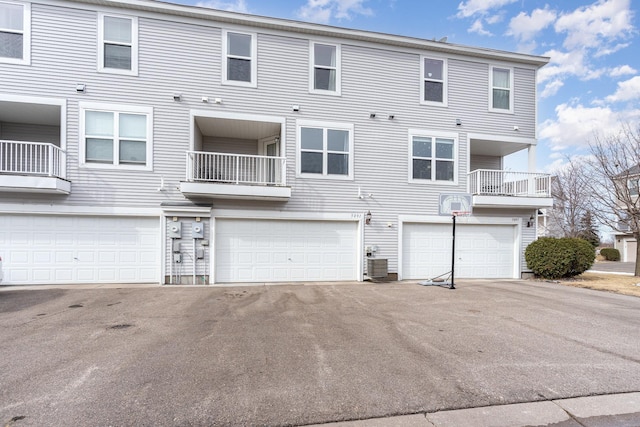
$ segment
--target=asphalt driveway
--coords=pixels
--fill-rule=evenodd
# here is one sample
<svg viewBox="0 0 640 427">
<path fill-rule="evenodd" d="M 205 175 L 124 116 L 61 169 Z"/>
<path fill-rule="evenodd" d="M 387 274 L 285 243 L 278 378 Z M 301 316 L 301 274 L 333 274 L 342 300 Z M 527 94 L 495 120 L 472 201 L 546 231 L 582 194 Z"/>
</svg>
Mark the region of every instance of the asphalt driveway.
<svg viewBox="0 0 640 427">
<path fill-rule="evenodd" d="M 7 290 L 0 292 L 0 335 L 2 346 L 0 364 L 0 425 L 30 426 L 59 425 L 297 425 L 582 396 L 640 391 L 640 298 L 527 281 L 459 281 L 457 290 L 418 286 L 411 283 L 187 288 Z"/>
</svg>

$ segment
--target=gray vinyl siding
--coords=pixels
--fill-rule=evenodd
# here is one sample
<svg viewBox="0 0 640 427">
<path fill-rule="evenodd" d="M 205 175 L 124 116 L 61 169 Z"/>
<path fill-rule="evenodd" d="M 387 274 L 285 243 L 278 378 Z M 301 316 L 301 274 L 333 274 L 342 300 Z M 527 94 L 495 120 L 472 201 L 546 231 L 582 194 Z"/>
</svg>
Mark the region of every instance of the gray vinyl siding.
<svg viewBox="0 0 640 427">
<path fill-rule="evenodd" d="M 501 158 L 493 156 L 483 156 L 473 155 L 470 159 L 470 172 L 478 169 L 501 170 L 502 166 Z"/>
<path fill-rule="evenodd" d="M 203 140 L 203 151 L 211 152 L 237 154 L 252 155 L 258 155 L 258 142 L 255 140 L 250 140 L 230 138 L 204 137 Z"/>
<path fill-rule="evenodd" d="M 24 141 L 33 142 L 50 143 L 59 146 L 60 144 L 60 129 L 58 126 L 15 123 L 0 122 L 0 140 Z"/>
<path fill-rule="evenodd" d="M 185 153 L 190 147 L 190 109 L 273 116 L 287 119 L 282 139 L 287 159 L 287 183 L 292 189 L 292 198 L 286 202 L 212 200 L 213 208 L 300 212 L 373 213 L 372 223 L 365 228 L 365 245 L 379 245 L 378 257 L 389 258 L 389 271 L 397 271 L 398 215 L 437 215 L 439 193 L 466 192 L 467 174 L 473 168 L 468 167 L 468 133 L 510 137 L 515 123 L 520 127 L 519 137 L 535 138 L 535 69 L 514 67 L 515 101 L 514 115 L 488 112 L 489 62 L 455 57 L 448 58 L 448 107 L 420 105 L 420 55 L 431 55 L 428 51 L 399 51 L 335 39 L 326 41 L 342 44 L 341 96 L 309 94 L 309 39 L 296 34 L 257 32 L 257 89 L 221 84 L 222 28 L 211 21 L 177 22 L 176 18 L 146 14 L 139 17 L 139 76 L 131 76 L 97 72 L 97 11 L 77 8 L 32 3 L 32 59 L 30 67 L 0 64 L 4 93 L 67 99 L 67 178 L 73 183 L 70 196 L 3 194 L 4 203 L 53 203 L 57 205 L 159 207 L 161 203 L 186 201 L 177 188 L 185 178 Z M 79 167 L 79 102 L 109 103 L 153 108 L 153 171 Z M 296 130 L 298 120 L 316 120 L 354 125 L 354 180 L 297 178 Z M 409 183 L 409 129 L 457 134 L 457 183 Z M 221 152 L 257 154 L 256 143 L 216 140 L 205 137 L 195 145 Z M 222 98 L 222 104 L 202 103 L 201 97 Z M 75 93 L 76 83 L 87 84 L 86 94 Z M 358 188 L 372 198 L 358 199 Z M 182 102 L 173 101 L 174 93 L 182 94 Z M 477 160 L 483 165 L 492 163 L 491 159 Z M 113 12 L 131 16 L 131 10 Z M 299 112 L 291 111 L 294 104 L 301 107 Z M 165 190 L 157 191 L 162 179 Z M 371 112 L 378 114 L 375 119 L 368 118 Z M 462 120 L 462 126 L 456 126 L 456 119 Z M 256 32 L 250 27 L 238 29 Z"/>
</svg>

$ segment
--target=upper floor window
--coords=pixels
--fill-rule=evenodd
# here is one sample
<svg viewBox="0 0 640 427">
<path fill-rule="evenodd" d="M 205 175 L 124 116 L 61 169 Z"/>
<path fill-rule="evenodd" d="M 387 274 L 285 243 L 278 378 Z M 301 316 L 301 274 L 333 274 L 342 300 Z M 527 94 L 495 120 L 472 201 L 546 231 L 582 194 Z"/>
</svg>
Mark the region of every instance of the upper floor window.
<svg viewBox="0 0 640 427">
<path fill-rule="evenodd" d="M 434 58 L 422 57 L 421 68 L 422 79 L 421 94 L 421 103 L 428 104 L 447 105 L 447 67 L 446 60 Z"/>
<path fill-rule="evenodd" d="M 137 75 L 138 69 L 138 41 L 137 18 L 107 15 L 99 15 L 99 70 L 117 73 Z"/>
<path fill-rule="evenodd" d="M 310 42 L 310 49 L 311 64 L 310 71 L 310 92 L 339 95 L 341 82 L 340 72 L 341 54 L 341 50 L 339 45 Z"/>
<path fill-rule="evenodd" d="M 233 32 L 229 31 L 224 31 L 224 40 L 223 82 L 233 84 L 256 87 L 257 57 L 255 34 Z"/>
<path fill-rule="evenodd" d="M 29 64 L 30 60 L 30 4 L 4 2 L 0 1 L 0 62 L 5 62 L 19 64 Z"/>
<path fill-rule="evenodd" d="M 445 134 L 440 135 L 436 134 L 427 134 L 416 131 L 412 131 L 409 138 L 410 152 L 410 181 L 437 181 L 454 182 L 456 179 L 456 153 L 457 137 L 453 135 Z"/>
<path fill-rule="evenodd" d="M 490 74 L 491 79 L 490 84 L 491 91 L 490 96 L 490 110 L 494 111 L 509 112 L 513 112 L 513 69 L 496 67 L 491 67 Z"/>
<path fill-rule="evenodd" d="M 353 125 L 304 121 L 298 123 L 298 174 L 319 177 L 344 178 L 353 178 Z"/>
<path fill-rule="evenodd" d="M 81 163 L 88 166 L 103 167 L 123 166 L 138 169 L 151 170 L 152 146 L 152 109 L 144 107 L 128 107 L 92 104 L 81 104 Z"/>
<path fill-rule="evenodd" d="M 634 178 L 629 178 L 627 181 L 627 186 L 630 195 L 634 196 L 639 194 L 640 183 L 638 177 L 632 177 Z"/>
</svg>

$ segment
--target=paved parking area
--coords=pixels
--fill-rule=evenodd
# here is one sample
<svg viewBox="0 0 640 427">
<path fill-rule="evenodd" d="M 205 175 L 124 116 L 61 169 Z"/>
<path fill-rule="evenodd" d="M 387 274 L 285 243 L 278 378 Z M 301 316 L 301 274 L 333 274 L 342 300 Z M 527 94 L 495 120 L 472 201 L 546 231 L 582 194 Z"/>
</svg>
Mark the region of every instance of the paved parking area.
<svg viewBox="0 0 640 427">
<path fill-rule="evenodd" d="M 526 281 L 460 281 L 455 290 L 404 283 L 235 287 L 8 290 L 0 291 L 0 336 L 3 345 L 0 366 L 0 425 L 24 426 L 67 425 L 302 425 L 528 402 L 545 402 L 572 397 L 640 391 L 640 298 Z"/>
<path fill-rule="evenodd" d="M 596 261 L 592 266 L 589 271 L 629 275 L 633 275 L 635 271 L 635 262 L 603 261 Z"/>
</svg>

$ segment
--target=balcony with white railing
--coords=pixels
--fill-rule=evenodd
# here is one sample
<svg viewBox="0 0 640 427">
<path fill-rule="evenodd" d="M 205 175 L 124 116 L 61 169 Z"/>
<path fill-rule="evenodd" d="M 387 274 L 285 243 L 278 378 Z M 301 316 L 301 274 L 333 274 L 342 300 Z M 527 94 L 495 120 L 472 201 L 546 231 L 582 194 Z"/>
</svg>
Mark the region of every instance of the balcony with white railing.
<svg viewBox="0 0 640 427">
<path fill-rule="evenodd" d="M 553 206 L 551 194 L 551 176 L 548 174 L 479 169 L 468 174 L 468 191 L 473 197 L 473 207 L 504 207 L 541 208 Z"/>
<path fill-rule="evenodd" d="M 49 193 L 69 194 L 71 190 L 71 183 L 65 179 L 66 169 L 66 153 L 59 147 L 50 143 L 16 141 L 0 140 L 0 191 L 11 192 L 26 192 Z"/>
<path fill-rule="evenodd" d="M 201 198 L 246 199 L 257 200 L 263 199 L 281 201 L 290 199 L 292 189 L 286 185 L 286 158 L 281 157 L 189 151 L 186 154 L 186 180 L 180 183 L 180 191 L 188 197 Z"/>
</svg>

